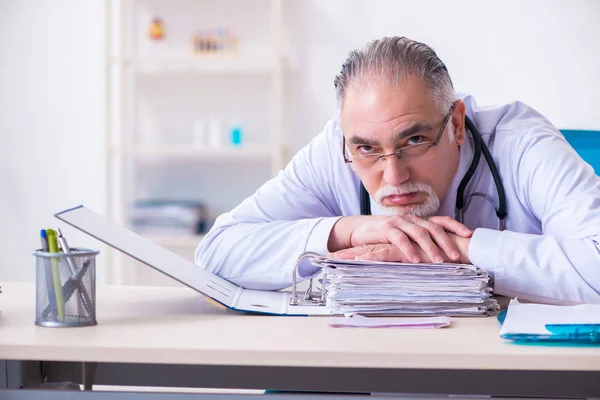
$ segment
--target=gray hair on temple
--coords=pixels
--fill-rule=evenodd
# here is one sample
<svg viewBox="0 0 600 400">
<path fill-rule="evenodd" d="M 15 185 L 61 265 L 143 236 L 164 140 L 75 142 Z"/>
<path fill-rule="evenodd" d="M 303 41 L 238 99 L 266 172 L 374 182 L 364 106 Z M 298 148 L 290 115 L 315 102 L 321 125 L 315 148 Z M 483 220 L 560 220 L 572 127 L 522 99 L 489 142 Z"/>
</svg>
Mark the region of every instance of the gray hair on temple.
<svg viewBox="0 0 600 400">
<path fill-rule="evenodd" d="M 437 55 L 433 49 L 427 45 L 404 37 L 386 37 L 369 42 L 363 49 L 351 51 L 340 72 L 335 78 L 334 83 L 336 89 L 338 116 L 341 110 L 347 88 L 353 85 L 359 85 L 363 87 L 373 84 L 389 84 L 399 86 L 407 77 L 416 77 L 421 79 L 428 88 L 432 101 L 442 114 L 447 113 L 455 98 L 454 88 L 446 66 Z"/>
</svg>

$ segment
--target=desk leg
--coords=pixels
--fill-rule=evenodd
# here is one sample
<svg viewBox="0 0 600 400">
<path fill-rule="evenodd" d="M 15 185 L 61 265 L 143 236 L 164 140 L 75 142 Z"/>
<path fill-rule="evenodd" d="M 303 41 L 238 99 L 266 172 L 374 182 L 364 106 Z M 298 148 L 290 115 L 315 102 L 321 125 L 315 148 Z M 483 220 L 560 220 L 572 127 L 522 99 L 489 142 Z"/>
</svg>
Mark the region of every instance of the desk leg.
<svg viewBox="0 0 600 400">
<path fill-rule="evenodd" d="M 86 391 L 92 391 L 92 387 L 94 383 L 97 367 L 97 363 L 93 362 L 83 362 L 82 365 L 82 372 L 81 370 L 83 389 Z"/>
<path fill-rule="evenodd" d="M 7 373 L 8 375 L 7 368 L 7 361 L 5 360 L 0 360 L 0 390 L 7 389 L 8 389 L 8 384 Z"/>
</svg>

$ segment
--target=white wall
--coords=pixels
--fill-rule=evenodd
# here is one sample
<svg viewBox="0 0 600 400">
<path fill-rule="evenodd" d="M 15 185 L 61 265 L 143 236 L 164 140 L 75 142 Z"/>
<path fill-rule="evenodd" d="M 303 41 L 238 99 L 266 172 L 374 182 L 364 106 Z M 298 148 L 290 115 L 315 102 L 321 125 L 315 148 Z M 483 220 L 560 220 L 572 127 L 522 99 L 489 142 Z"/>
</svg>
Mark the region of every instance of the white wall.
<svg viewBox="0 0 600 400">
<path fill-rule="evenodd" d="M 301 0 L 286 3 L 291 8 L 293 65 L 293 148 L 297 150 L 317 134 L 332 115 L 335 102 L 333 80 L 350 50 L 376 37 L 397 35 L 409 37 L 426 43 L 433 47 L 448 67 L 456 90 L 473 94 L 480 104 L 492 104 L 521 100 L 542 112 L 559 128 L 586 129 L 600 129 L 600 2 L 593 0 L 508 0 L 495 2 L 475 0 L 448 1 L 382 0 Z"/>
<path fill-rule="evenodd" d="M 0 281 L 19 280 L 34 280 L 35 262 L 31 252 L 40 246 L 39 229 L 60 226 L 72 245 L 100 247 L 96 241 L 60 224 L 52 215 L 61 209 L 82 203 L 101 213 L 105 212 L 104 121 L 104 9 L 102 0 L 61 0 L 45 1 L 1 0 L 0 5 L 0 213 Z M 98 277 L 102 279 L 103 268 L 99 268 Z"/>
</svg>

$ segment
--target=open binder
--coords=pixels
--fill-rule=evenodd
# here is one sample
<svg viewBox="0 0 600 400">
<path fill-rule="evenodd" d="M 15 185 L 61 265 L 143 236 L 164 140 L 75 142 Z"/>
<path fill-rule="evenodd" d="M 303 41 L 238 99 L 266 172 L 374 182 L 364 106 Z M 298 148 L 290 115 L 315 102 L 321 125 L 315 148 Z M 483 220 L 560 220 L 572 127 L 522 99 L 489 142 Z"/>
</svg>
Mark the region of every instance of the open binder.
<svg viewBox="0 0 600 400">
<path fill-rule="evenodd" d="M 265 291 L 244 289 L 212 273 L 190 261 L 119 225 L 81 205 L 57 213 L 53 215 L 60 220 L 93 237 L 140 262 L 149 266 L 233 310 L 265 314 L 302 316 L 315 315 L 332 315 L 325 305 L 324 292 L 313 290 L 312 280 L 306 293 L 299 293 L 296 288 L 297 284 L 296 276 L 299 263 L 306 258 L 320 257 L 315 253 L 307 252 L 299 257 L 294 267 L 292 291 Z"/>
<path fill-rule="evenodd" d="M 55 214 L 57 218 L 140 262 L 149 266 L 233 310 L 265 314 L 306 316 L 311 315 L 329 315 L 357 312 L 384 315 L 426 315 L 482 316 L 494 314 L 498 308 L 496 300 L 491 297 L 487 283 L 488 276 L 473 266 L 450 264 L 429 265 L 423 264 L 415 271 L 415 266 L 407 264 L 386 265 L 387 263 L 336 260 L 327 259 L 313 252 L 305 252 L 298 257 L 293 268 L 291 291 L 266 291 L 245 289 L 208 271 L 192 262 L 105 218 L 82 206 L 78 206 Z M 310 280 L 308 289 L 302 294 L 297 289 L 298 265 L 307 258 L 314 264 L 322 268 L 320 288 L 313 288 L 314 279 Z M 435 291 L 431 292 L 431 286 L 444 284 L 444 295 L 439 304 L 431 304 Z M 398 280 L 404 291 L 399 300 L 387 292 L 386 288 L 392 291 Z M 374 270 L 383 270 L 385 281 L 372 283 Z M 416 274 L 434 276 L 434 280 L 422 278 L 417 284 L 409 279 Z M 460 279 L 466 275 L 476 280 L 465 283 L 453 279 Z M 361 292 L 361 287 L 376 287 L 376 292 Z M 401 304 L 411 301 L 419 306 L 398 306 L 398 300 Z M 348 279 L 342 275 L 349 270 L 351 282 L 347 285 Z M 446 271 L 454 271 L 458 276 L 448 275 Z M 397 273 L 398 265 L 403 268 Z"/>
</svg>

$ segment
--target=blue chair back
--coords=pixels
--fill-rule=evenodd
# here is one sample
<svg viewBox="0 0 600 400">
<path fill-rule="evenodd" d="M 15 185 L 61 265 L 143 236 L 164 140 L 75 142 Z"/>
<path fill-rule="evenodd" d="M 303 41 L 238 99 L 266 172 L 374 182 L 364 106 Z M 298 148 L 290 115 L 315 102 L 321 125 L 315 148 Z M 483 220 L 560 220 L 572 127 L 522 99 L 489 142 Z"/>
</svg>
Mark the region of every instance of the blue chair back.
<svg viewBox="0 0 600 400">
<path fill-rule="evenodd" d="M 600 131 L 582 130 L 560 130 L 561 132 L 569 143 L 584 160 L 593 167 L 596 174 L 600 176 Z"/>
</svg>

